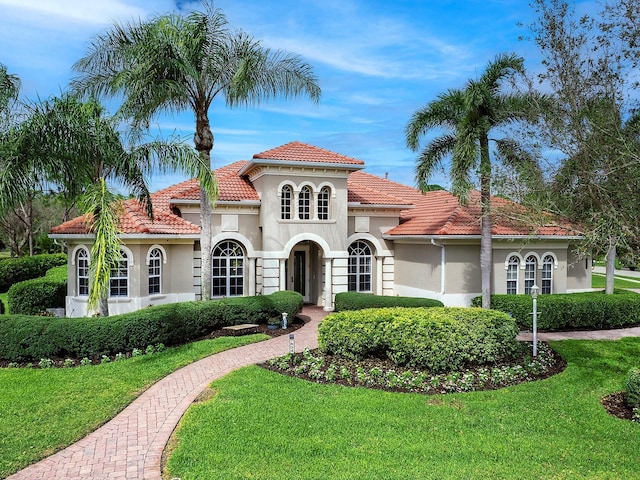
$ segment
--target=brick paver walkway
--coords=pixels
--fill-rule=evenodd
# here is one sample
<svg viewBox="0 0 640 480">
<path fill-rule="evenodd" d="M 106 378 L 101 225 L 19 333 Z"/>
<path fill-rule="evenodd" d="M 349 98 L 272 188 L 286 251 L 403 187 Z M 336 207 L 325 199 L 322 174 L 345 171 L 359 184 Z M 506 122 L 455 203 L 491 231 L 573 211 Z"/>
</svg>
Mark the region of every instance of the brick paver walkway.
<svg viewBox="0 0 640 480">
<path fill-rule="evenodd" d="M 80 441 L 53 455 L 10 476 L 9 480 L 87 480 L 116 479 L 161 480 L 161 455 L 170 436 L 181 417 L 197 396 L 213 381 L 241 367 L 261 362 L 288 352 L 289 346 L 288 334 L 265 341 L 237 348 L 216 354 L 189 365 L 169 375 L 151 387 L 113 419 Z M 301 351 L 306 347 L 317 348 L 317 325 L 326 313 L 319 307 L 305 307 L 301 313 L 309 319 L 304 326 L 294 332 L 296 350 Z"/>
</svg>

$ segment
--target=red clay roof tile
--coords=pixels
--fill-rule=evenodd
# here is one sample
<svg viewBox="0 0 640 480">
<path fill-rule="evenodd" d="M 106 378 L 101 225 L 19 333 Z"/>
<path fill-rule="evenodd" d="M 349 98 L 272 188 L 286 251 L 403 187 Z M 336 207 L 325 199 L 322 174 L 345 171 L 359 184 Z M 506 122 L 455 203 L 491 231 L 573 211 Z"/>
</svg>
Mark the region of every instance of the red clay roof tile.
<svg viewBox="0 0 640 480">
<path fill-rule="evenodd" d="M 364 165 L 363 161 L 297 141 L 293 141 L 284 145 L 253 155 L 253 159 L 264 159 L 290 161 L 298 161 L 316 163 L 336 163 L 341 164 Z"/>
<path fill-rule="evenodd" d="M 385 233 L 391 236 L 417 235 L 421 236 L 480 235 L 480 205 L 478 192 L 472 192 L 466 204 L 461 204 L 455 196 L 445 191 L 421 192 L 414 188 L 360 171 L 353 171 L 348 178 L 348 202 L 366 205 L 393 205 L 406 208 L 400 212 L 400 224 Z M 137 200 L 124 201 L 120 218 L 122 231 L 126 234 L 199 234 L 200 227 L 174 214 L 171 209 L 172 205 L 187 200 L 197 202 L 200 198 L 200 188 L 196 179 L 190 179 L 151 194 L 155 219 L 151 221 Z M 545 219 L 547 223 L 541 226 L 539 220 L 533 223 L 523 207 L 495 196 L 492 200 L 493 220 L 493 234 L 509 236 L 520 235 L 536 235 L 565 236 L 574 234 L 569 224 L 555 221 L 549 215 Z M 298 161 L 314 163 L 338 163 L 363 165 L 362 161 L 299 142 L 293 142 L 255 155 L 253 159 L 266 159 Z M 219 191 L 218 201 L 260 201 L 258 193 L 247 178 L 238 174 L 249 162 L 239 161 L 215 170 Z M 64 234 L 79 234 L 88 233 L 86 217 L 80 216 L 51 229 L 51 233 Z"/>
</svg>

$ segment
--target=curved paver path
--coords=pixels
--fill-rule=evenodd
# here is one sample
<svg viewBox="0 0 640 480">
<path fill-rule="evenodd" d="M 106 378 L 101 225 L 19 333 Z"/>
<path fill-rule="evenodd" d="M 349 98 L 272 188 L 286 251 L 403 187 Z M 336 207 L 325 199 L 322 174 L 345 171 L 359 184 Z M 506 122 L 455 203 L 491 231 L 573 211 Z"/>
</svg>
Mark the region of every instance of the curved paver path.
<svg viewBox="0 0 640 480">
<path fill-rule="evenodd" d="M 289 335 L 283 335 L 269 340 L 229 350 L 210 356 L 172 373 L 151 387 L 113 419 L 83 439 L 61 451 L 8 477 L 11 480 L 87 480 L 116 479 L 161 480 L 161 458 L 165 445 L 181 417 L 197 396 L 213 381 L 241 367 L 261 362 L 289 352 Z M 317 325 L 326 313 L 319 307 L 305 307 L 300 315 L 308 317 L 306 324 L 295 332 L 295 346 L 297 351 L 302 351 L 304 347 L 317 348 Z"/>
</svg>

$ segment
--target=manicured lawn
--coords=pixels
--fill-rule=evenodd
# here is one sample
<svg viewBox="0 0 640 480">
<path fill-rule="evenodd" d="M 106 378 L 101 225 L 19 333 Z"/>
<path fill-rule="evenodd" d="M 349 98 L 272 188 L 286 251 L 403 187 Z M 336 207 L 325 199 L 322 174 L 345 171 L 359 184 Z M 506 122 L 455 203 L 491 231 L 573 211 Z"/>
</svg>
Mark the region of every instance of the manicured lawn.
<svg viewBox="0 0 640 480">
<path fill-rule="evenodd" d="M 213 340 L 205 340 L 175 348 L 168 349 L 164 352 L 101 365 L 63 369 L 0 369 L 0 479 L 78 440 L 114 416 L 149 386 L 173 371 L 208 355 L 234 347 L 266 339 L 267 335 L 251 335 L 238 337 L 223 337 Z"/>
<path fill-rule="evenodd" d="M 233 479 L 340 479 L 479 478 L 488 479 L 523 478 L 568 479 L 581 478 L 604 479 L 637 478 L 640 467 L 640 425 L 610 417 L 599 403 L 602 396 L 622 389 L 623 380 L 629 368 L 640 364 L 640 338 L 615 341 L 576 341 L 554 342 L 553 346 L 567 359 L 569 366 L 563 373 L 552 378 L 495 391 L 430 396 L 394 393 L 313 383 L 285 376 L 253 366 L 241 369 L 213 383 L 216 394 L 212 399 L 191 407 L 181 423 L 168 465 L 168 478 L 178 477 L 183 480 L 216 478 Z"/>
<path fill-rule="evenodd" d="M 640 279 L 634 281 L 632 277 L 624 277 L 616 276 L 614 279 L 614 287 L 623 289 L 627 288 L 636 289 L 640 289 Z M 592 273 L 592 288 L 603 289 L 605 288 L 605 275 L 598 274 L 596 273 Z"/>
</svg>

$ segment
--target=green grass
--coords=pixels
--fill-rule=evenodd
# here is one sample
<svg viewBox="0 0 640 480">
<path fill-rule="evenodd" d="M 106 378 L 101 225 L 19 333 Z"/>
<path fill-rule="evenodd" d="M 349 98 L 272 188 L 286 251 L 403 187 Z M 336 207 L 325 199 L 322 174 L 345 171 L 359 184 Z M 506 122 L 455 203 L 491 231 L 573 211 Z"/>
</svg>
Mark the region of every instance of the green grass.
<svg viewBox="0 0 640 480">
<path fill-rule="evenodd" d="M 8 315 L 9 314 L 8 307 L 8 293 L 6 292 L 4 293 L 0 293 L 0 299 L 3 303 L 5 308 L 5 312 L 4 315 Z"/>
<path fill-rule="evenodd" d="M 636 289 L 640 289 L 640 278 L 639 281 L 633 281 L 632 277 L 628 277 L 614 276 L 614 288 L 619 288 L 623 289 L 627 288 Z M 605 275 L 594 273 L 592 273 L 592 288 L 603 289 L 605 288 Z"/>
<path fill-rule="evenodd" d="M 223 337 L 213 340 L 205 340 L 167 350 L 163 352 L 102 365 L 64 369 L 0 369 L 0 479 L 80 439 L 114 416 L 148 387 L 173 371 L 206 356 L 234 347 L 266 339 L 264 334 L 236 337 Z"/>
<path fill-rule="evenodd" d="M 549 379 L 494 391 L 432 396 L 394 393 L 311 383 L 254 367 L 241 369 L 213 383 L 215 397 L 189 409 L 177 433 L 177 442 L 168 461 L 168 478 L 177 477 L 183 479 L 343 479 L 476 478 L 491 479 L 520 478 L 569 479 L 581 478 L 602 479 L 638 478 L 640 463 L 636 448 L 640 442 L 640 425 L 610 417 L 599 403 L 601 396 L 621 390 L 627 371 L 640 362 L 640 339 L 625 339 L 617 342 L 595 341 L 556 341 L 553 345 L 569 362 L 566 372 Z"/>
</svg>

